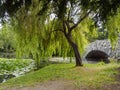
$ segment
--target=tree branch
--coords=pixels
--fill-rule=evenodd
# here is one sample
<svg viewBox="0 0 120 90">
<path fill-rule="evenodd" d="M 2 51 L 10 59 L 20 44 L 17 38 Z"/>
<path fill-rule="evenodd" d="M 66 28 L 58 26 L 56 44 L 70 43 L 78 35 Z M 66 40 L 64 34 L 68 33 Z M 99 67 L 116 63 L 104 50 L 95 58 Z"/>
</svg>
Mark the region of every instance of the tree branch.
<svg viewBox="0 0 120 90">
<path fill-rule="evenodd" d="M 63 21 L 63 32 L 65 35 L 66 37 L 67 34 L 66 30 L 65 21 Z"/>
<path fill-rule="evenodd" d="M 65 21 L 66 27 L 67 25 L 68 30 L 70 30 L 70 26 L 68 21 Z"/>
<path fill-rule="evenodd" d="M 67 20 L 69 21 L 71 12 L 72 6 L 71 6 L 68 12 L 68 16 Z"/>
<path fill-rule="evenodd" d="M 68 33 L 69 35 L 71 33 L 73 29 L 77 27 L 79 23 L 83 21 L 91 12 L 91 9 L 90 11 L 86 13 L 83 17 L 78 20 L 78 22 L 71 27 Z"/>
</svg>

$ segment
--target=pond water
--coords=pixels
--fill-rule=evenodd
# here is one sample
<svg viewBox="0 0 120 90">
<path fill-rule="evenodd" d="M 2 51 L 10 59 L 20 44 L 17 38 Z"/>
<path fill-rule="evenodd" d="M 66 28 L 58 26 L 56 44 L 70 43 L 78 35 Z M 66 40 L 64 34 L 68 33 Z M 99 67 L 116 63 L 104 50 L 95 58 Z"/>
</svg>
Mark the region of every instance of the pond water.
<svg viewBox="0 0 120 90">
<path fill-rule="evenodd" d="M 15 77 L 18 77 L 25 74 L 25 73 L 29 72 L 34 69 L 35 65 L 34 62 L 32 63 L 28 66 L 21 69 L 17 69 L 16 71 L 10 72 L 8 70 L 8 73 L 2 74 L 0 74 L 0 83 L 6 82 L 8 80 Z"/>
<path fill-rule="evenodd" d="M 7 81 L 7 80 L 12 78 L 16 76 L 15 75 L 9 74 L 3 74 L 5 75 L 0 75 L 0 83 Z"/>
</svg>

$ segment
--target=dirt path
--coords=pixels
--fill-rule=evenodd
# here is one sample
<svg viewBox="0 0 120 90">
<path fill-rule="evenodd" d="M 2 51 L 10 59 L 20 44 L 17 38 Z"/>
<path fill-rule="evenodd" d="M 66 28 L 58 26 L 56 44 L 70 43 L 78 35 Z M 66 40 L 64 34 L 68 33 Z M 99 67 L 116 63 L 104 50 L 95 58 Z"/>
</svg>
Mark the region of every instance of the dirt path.
<svg viewBox="0 0 120 90">
<path fill-rule="evenodd" d="M 10 88 L 6 90 L 80 90 L 74 86 L 72 81 L 62 80 L 58 80 L 56 81 L 51 81 L 45 82 L 34 86 L 28 87 L 20 88 L 14 87 L 16 88 Z"/>
<path fill-rule="evenodd" d="M 18 87 L 8 88 L 4 90 L 120 90 L 120 68 L 118 69 L 119 71 L 119 75 L 116 76 L 116 78 L 118 82 L 118 83 L 113 84 L 109 85 L 106 84 L 101 87 L 97 89 L 89 88 L 90 87 L 86 87 L 82 88 L 84 87 L 80 88 L 82 87 L 79 88 L 75 87 L 75 86 L 72 81 L 65 80 L 61 80 L 51 81 L 46 82 L 33 86 L 28 87 L 16 88 Z"/>
<path fill-rule="evenodd" d="M 104 85 L 102 88 L 102 90 L 120 90 L 120 68 L 118 68 L 118 70 L 119 74 L 115 77 L 117 82 L 119 83 L 117 83 L 108 85 Z"/>
</svg>

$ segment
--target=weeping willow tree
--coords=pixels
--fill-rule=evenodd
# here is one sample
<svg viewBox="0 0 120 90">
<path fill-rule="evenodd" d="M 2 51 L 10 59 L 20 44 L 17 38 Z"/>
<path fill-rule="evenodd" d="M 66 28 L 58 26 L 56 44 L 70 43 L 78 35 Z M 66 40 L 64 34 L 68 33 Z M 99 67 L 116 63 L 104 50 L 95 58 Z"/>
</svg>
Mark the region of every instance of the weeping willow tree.
<svg viewBox="0 0 120 90">
<path fill-rule="evenodd" d="M 95 23 L 89 18 L 86 18 L 78 27 L 74 29 L 74 32 L 70 32 L 70 36 L 67 36 L 68 31 L 69 31 L 66 27 L 66 25 L 64 28 L 64 24 L 67 25 L 57 18 L 51 19 L 49 15 L 47 18 L 47 14 L 40 17 L 36 17 L 36 11 L 39 8 L 36 7 L 36 10 L 35 9 L 31 6 L 29 14 L 28 12 L 27 14 L 24 8 L 24 7 L 19 10 L 16 15 L 17 17 L 17 21 L 14 17 L 11 23 L 15 32 L 16 32 L 18 41 L 17 42 L 17 48 L 18 54 L 19 56 L 23 56 L 23 54 L 28 54 L 26 55 L 32 54 L 34 58 L 36 61 L 37 66 L 39 67 L 40 59 L 44 57 L 51 57 L 52 55 L 57 53 L 60 56 L 66 57 L 67 56 L 73 56 L 73 55 L 75 51 L 76 60 L 78 60 L 80 61 L 76 61 L 77 66 L 80 65 L 82 65 L 82 61 L 79 60 L 81 58 L 79 54 L 79 50 L 82 54 L 83 50 L 87 44 L 88 43 L 87 38 L 85 35 L 85 33 L 89 33 L 89 28 L 90 26 Z M 95 33 L 93 30 L 96 30 L 94 29 L 90 31 L 93 31 L 90 33 Z M 89 24 L 86 24 L 87 23 Z M 82 30 L 79 30 L 80 29 Z M 77 46 L 78 45 L 80 46 Z"/>
<path fill-rule="evenodd" d="M 109 33 L 108 37 L 109 35 L 108 39 L 109 37 L 110 40 L 112 44 L 113 48 L 114 49 L 116 45 L 116 43 L 118 39 L 119 36 L 120 38 L 120 11 L 119 13 L 120 10 L 118 9 L 118 14 L 114 15 L 113 17 L 109 16 L 106 24 L 105 24 Z"/>
<path fill-rule="evenodd" d="M 96 34 L 96 26 L 95 28 L 96 23 L 100 21 L 105 24 L 106 23 L 109 23 L 108 17 L 111 16 L 111 17 L 120 12 L 117 12 L 118 9 L 120 5 L 120 1 L 118 0 L 9 0 L 3 1 L 1 0 L 0 5 L 2 13 L 0 13 L 0 16 L 3 17 L 3 22 L 6 15 L 12 17 L 12 25 L 14 30 L 17 34 L 18 38 L 18 51 L 20 51 L 19 56 L 23 53 L 31 53 L 35 58 L 37 62 L 42 57 L 50 56 L 54 53 L 59 53 L 59 55 L 67 56 L 68 53 L 72 51 L 71 55 L 74 53 L 76 64 L 76 66 L 82 66 L 82 61 L 80 53 L 82 53 L 82 50 L 87 42 L 85 34 L 86 33 Z M 115 31 L 113 30 L 109 30 L 111 33 Z M 95 20 L 94 17 L 98 17 Z M 106 26 L 110 24 L 106 24 L 105 28 Z M 12 7 L 7 7 L 10 6 Z"/>
</svg>

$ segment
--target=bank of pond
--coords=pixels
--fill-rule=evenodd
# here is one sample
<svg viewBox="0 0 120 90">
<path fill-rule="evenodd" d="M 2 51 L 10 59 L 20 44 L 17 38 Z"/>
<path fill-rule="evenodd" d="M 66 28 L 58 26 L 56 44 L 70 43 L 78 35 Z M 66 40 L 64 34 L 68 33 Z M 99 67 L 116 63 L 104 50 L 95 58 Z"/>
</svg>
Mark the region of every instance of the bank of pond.
<svg viewBox="0 0 120 90">
<path fill-rule="evenodd" d="M 18 77 L 25 74 L 26 73 L 27 73 L 36 69 L 35 66 L 35 61 L 31 59 L 12 59 L 0 58 L 0 83 L 5 82 L 9 79 L 13 78 L 14 77 Z M 66 58 L 64 59 L 59 57 L 55 57 L 53 58 L 52 58 L 48 60 L 44 60 L 40 62 L 40 68 L 41 68 L 50 64 L 58 64 L 58 63 L 60 64 L 71 63 L 69 59 L 70 58 Z M 89 65 L 93 64 L 95 66 L 94 64 L 97 64 L 98 63 L 99 66 L 99 62 L 83 62 L 85 65 Z M 104 62 L 100 62 L 100 64 L 106 65 L 105 64 Z M 112 60 L 111 63 L 114 62 L 119 63 L 114 60 Z M 74 62 L 72 61 L 72 63 L 76 63 Z"/>
<path fill-rule="evenodd" d="M 32 68 L 33 70 L 35 66 L 34 65 L 34 61 L 31 59 L 10 59 L 0 58 L 0 83 L 4 82 L 9 79 L 14 77 L 18 77 L 32 70 Z"/>
</svg>

